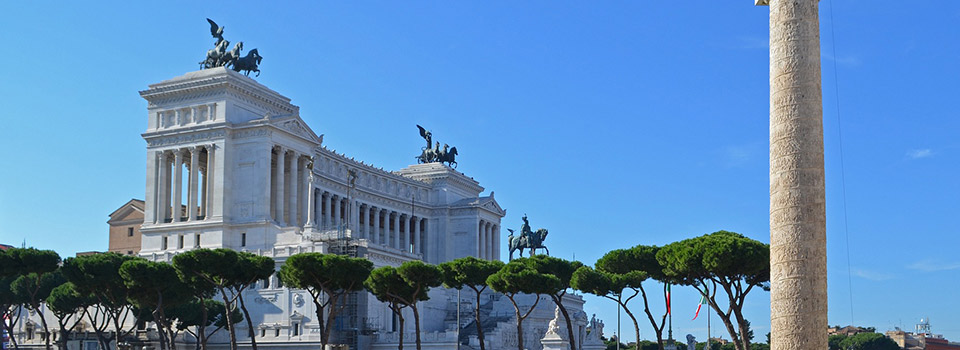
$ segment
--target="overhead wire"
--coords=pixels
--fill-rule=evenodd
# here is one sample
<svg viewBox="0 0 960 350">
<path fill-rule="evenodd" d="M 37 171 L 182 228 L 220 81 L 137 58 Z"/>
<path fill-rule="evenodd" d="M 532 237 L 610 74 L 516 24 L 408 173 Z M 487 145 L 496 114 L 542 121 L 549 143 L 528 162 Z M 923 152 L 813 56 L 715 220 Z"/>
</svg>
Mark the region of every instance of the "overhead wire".
<svg viewBox="0 0 960 350">
<path fill-rule="evenodd" d="M 831 46 L 832 54 L 834 81 L 835 104 L 837 124 L 838 146 L 840 161 L 840 169 L 842 196 L 842 204 L 844 228 L 844 232 L 848 273 L 848 287 L 850 307 L 850 317 L 851 325 L 855 325 L 854 312 L 854 302 L 852 280 L 852 272 L 849 235 L 845 173 L 842 132 L 838 69 L 836 49 L 835 22 L 833 11 L 833 1 L 830 1 L 829 9 L 830 23 Z"/>
</svg>

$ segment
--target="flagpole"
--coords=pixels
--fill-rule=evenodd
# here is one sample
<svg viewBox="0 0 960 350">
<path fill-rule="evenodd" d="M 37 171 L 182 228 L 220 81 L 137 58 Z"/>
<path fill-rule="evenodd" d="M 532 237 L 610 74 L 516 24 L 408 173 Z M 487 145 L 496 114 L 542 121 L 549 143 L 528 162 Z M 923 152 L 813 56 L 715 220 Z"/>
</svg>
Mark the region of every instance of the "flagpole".
<svg viewBox="0 0 960 350">
<path fill-rule="evenodd" d="M 708 333 L 705 350 L 710 350 L 710 346 L 711 328 L 711 316 L 710 311 L 711 307 L 708 303 L 707 317 L 708 325 L 708 330 L 707 328 Z"/>
</svg>

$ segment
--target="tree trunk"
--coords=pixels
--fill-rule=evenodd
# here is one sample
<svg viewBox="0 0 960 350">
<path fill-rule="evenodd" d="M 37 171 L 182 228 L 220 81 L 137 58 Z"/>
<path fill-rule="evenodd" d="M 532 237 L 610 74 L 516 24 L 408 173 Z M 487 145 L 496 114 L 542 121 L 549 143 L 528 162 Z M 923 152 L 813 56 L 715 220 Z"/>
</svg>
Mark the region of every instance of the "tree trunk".
<svg viewBox="0 0 960 350">
<path fill-rule="evenodd" d="M 198 327 L 197 340 L 197 350 L 206 350 L 206 334 L 205 330 L 208 319 L 208 310 L 206 309 L 205 298 L 200 297 L 201 315 L 201 321 Z"/>
<path fill-rule="evenodd" d="M 398 317 L 399 321 L 399 341 L 398 350 L 403 350 L 404 336 L 404 319 L 402 315 L 401 309 L 398 309 L 395 311 Z"/>
<path fill-rule="evenodd" d="M 414 316 L 415 322 L 415 328 L 416 334 L 415 332 L 416 348 L 417 350 L 421 350 L 421 346 L 420 323 L 419 314 L 417 304 L 416 302 L 412 304 L 412 308 Z"/>
<path fill-rule="evenodd" d="M 518 346 L 518 350 L 524 350 L 523 343 L 523 335 L 522 324 L 523 318 L 521 315 L 520 310 L 513 296 L 507 295 L 514 307 L 517 319 L 517 328 Z"/>
<path fill-rule="evenodd" d="M 45 347 L 47 350 L 51 350 L 50 336 L 48 326 L 44 316 L 38 305 L 35 309 L 41 321 L 44 332 Z"/>
<path fill-rule="evenodd" d="M 242 291 L 238 291 L 238 298 L 241 309 L 247 322 L 248 328 L 248 334 L 251 340 L 252 350 L 257 350 L 257 344 L 255 338 L 255 332 L 253 326 L 252 320 L 250 318 L 248 310 L 246 309 L 244 301 L 242 295 Z"/>
<path fill-rule="evenodd" d="M 478 339 L 480 343 L 480 349 L 485 350 L 484 338 L 483 331 L 480 318 L 480 309 L 481 295 L 481 291 L 477 289 L 473 289 L 476 293 L 475 321 L 476 327 L 477 329 Z M 458 309 L 459 307 L 459 301 L 458 299 Z M 459 338 L 458 341 L 459 344 Z"/>
<path fill-rule="evenodd" d="M 237 350 L 237 342 L 235 332 L 234 324 L 231 317 L 231 304 L 224 290 L 220 289 L 223 300 L 225 309 L 225 319 L 226 317 L 228 331 L 230 335 L 230 350 Z"/>
<path fill-rule="evenodd" d="M 738 327 L 740 330 L 740 339 L 742 346 L 742 350 L 750 350 L 749 330 L 747 327 L 747 323 L 744 319 L 739 309 L 735 307 L 733 311 L 738 323 Z"/>
<path fill-rule="evenodd" d="M 655 332 L 657 338 L 658 348 L 660 350 L 664 350 L 665 346 L 662 336 L 663 325 L 664 325 L 667 314 L 665 313 L 661 321 L 660 325 L 657 324 L 654 318 L 651 313 L 648 301 L 647 296 L 644 289 L 642 285 L 639 287 L 644 304 L 644 311 L 648 318 Z M 666 303 L 666 295 L 664 295 L 664 299 Z"/>
<path fill-rule="evenodd" d="M 329 340 L 329 333 L 325 323 L 324 317 L 324 308 L 319 301 L 319 294 L 316 296 L 314 296 L 314 303 L 316 307 L 316 315 L 318 323 L 319 329 L 321 330 L 320 334 L 321 350 L 325 350 L 327 344 Z"/>
<path fill-rule="evenodd" d="M 621 305 L 624 311 L 628 316 L 631 320 L 634 326 L 635 334 L 637 340 L 635 344 L 636 350 L 640 350 L 640 335 L 639 324 L 634 314 L 627 308 L 625 304 L 621 303 Z M 620 340 L 621 336 L 618 334 L 618 343 Z"/>
<path fill-rule="evenodd" d="M 558 307 L 565 320 L 568 332 L 569 344 L 571 350 L 577 350 L 574 334 L 572 327 L 572 323 L 569 316 L 568 312 L 565 307 L 562 303 L 562 299 L 554 294 L 550 296 Z"/>
</svg>

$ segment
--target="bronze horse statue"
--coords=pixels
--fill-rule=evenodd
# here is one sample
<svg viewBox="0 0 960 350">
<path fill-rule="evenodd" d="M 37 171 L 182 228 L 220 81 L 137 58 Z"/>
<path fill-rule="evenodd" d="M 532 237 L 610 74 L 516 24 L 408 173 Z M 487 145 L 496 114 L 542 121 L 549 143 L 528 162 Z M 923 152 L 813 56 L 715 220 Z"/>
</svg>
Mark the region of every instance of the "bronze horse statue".
<svg viewBox="0 0 960 350">
<path fill-rule="evenodd" d="M 445 144 L 443 150 L 441 150 L 437 158 L 439 163 L 446 163 L 450 166 L 455 169 L 457 166 L 457 162 L 455 161 L 455 157 L 458 153 L 456 147 L 453 147 L 448 150 L 448 145 Z"/>
<path fill-rule="evenodd" d="M 508 237 L 509 257 L 511 261 L 514 250 L 519 250 L 519 256 L 523 258 L 523 249 L 529 249 L 529 255 L 536 255 L 536 249 L 544 249 L 549 256 L 549 249 L 542 244 L 548 234 L 548 230 L 544 228 L 541 228 L 536 231 L 531 233 L 530 237 L 524 236 L 522 233 L 519 237 L 513 235 L 514 230 L 508 229 L 511 233 Z"/>
<path fill-rule="evenodd" d="M 237 72 L 243 71 L 245 75 L 249 76 L 249 72 L 256 72 L 256 76 L 259 76 L 260 72 L 258 65 L 262 62 L 262 58 L 259 54 L 256 48 L 248 52 L 246 56 L 236 59 L 233 65 L 233 70 Z"/>
</svg>

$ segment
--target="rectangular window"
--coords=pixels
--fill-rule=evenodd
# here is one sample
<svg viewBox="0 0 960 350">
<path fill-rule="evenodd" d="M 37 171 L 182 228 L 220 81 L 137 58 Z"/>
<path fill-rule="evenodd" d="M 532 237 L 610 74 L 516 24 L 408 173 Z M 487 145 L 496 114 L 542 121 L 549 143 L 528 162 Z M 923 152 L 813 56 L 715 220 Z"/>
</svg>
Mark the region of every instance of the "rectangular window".
<svg viewBox="0 0 960 350">
<path fill-rule="evenodd" d="M 275 274 L 277 282 L 277 284 L 276 282 L 277 288 L 283 288 L 283 284 L 281 279 L 279 275 L 279 273 L 278 273 L 276 274 Z"/>
<path fill-rule="evenodd" d="M 194 247 L 197 248 L 201 247 L 200 246 L 200 235 L 199 233 L 195 235 Z"/>
<path fill-rule="evenodd" d="M 168 246 L 168 238 L 169 237 L 166 236 L 162 237 L 161 248 L 161 250 L 167 250 Z"/>
<path fill-rule="evenodd" d="M 178 244 L 177 248 L 180 249 L 182 249 L 184 246 L 184 237 L 183 235 L 179 235 L 178 238 Z"/>
<path fill-rule="evenodd" d="M 263 328 L 261 330 L 261 338 L 267 337 L 266 336 L 266 330 L 267 329 Z"/>
<path fill-rule="evenodd" d="M 280 335 L 280 329 L 278 328 L 276 329 L 275 330 L 275 337 L 279 337 Z"/>
<path fill-rule="evenodd" d="M 134 228 L 132 227 L 128 227 L 127 233 L 128 235 L 128 237 L 132 237 L 134 234 Z"/>
<path fill-rule="evenodd" d="M 133 255 L 133 251 L 132 250 L 128 250 L 127 253 L 127 255 Z"/>
<path fill-rule="evenodd" d="M 243 247 L 247 246 L 246 245 L 246 233 L 242 233 L 241 236 L 241 242 L 240 246 Z"/>
<path fill-rule="evenodd" d="M 292 327 L 292 335 L 295 336 L 299 336 L 299 323 L 293 323 L 291 329 Z"/>
</svg>

